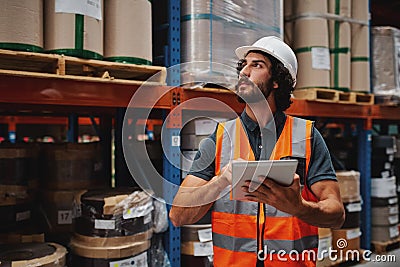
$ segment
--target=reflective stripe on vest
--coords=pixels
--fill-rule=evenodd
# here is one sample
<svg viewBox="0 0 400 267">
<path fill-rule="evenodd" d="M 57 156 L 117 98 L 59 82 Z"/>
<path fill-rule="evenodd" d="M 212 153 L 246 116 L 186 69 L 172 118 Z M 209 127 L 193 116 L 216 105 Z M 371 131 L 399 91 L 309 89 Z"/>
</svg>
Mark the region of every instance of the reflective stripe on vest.
<svg viewBox="0 0 400 267">
<path fill-rule="evenodd" d="M 230 200 L 229 194 L 225 194 L 214 203 L 212 218 L 214 253 L 214 266 L 254 266 L 257 259 L 257 203 L 253 202 L 237 201 Z M 264 242 L 269 253 L 282 250 L 288 253 L 294 250 L 300 253 L 304 250 L 316 251 L 318 243 L 318 228 L 307 224 L 295 217 L 266 204 L 266 223 L 264 237 Z M 283 130 L 273 150 L 270 159 L 278 160 L 284 157 L 290 157 L 305 158 L 306 164 L 306 178 L 311 154 L 311 143 L 312 121 L 287 116 Z M 220 124 L 217 129 L 216 142 L 216 175 L 231 160 L 241 158 L 248 160 L 255 160 L 254 155 L 240 118 Z M 315 266 L 315 261 L 289 261 L 289 265 L 282 264 L 284 266 Z M 311 201 L 318 201 L 306 185 L 301 192 L 305 199 Z M 276 262 L 271 262 L 269 258 L 274 258 L 275 254 L 266 255 L 265 266 L 282 266 Z M 230 188 L 226 188 L 223 192 L 228 192 Z"/>
</svg>

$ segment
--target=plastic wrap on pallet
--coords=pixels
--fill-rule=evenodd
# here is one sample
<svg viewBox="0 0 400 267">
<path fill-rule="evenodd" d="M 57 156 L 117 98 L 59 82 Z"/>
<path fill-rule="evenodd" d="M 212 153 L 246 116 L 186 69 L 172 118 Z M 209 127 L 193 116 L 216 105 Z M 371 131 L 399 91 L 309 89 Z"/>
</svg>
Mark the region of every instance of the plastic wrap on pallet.
<svg viewBox="0 0 400 267">
<path fill-rule="evenodd" d="M 385 26 L 385 27 L 372 27 L 373 65 L 372 69 L 373 73 L 372 79 L 373 81 L 373 92 L 377 95 L 392 95 L 400 97 L 400 29 Z"/>
<path fill-rule="evenodd" d="M 209 78 L 210 72 L 216 76 L 214 77 L 225 76 L 220 82 L 226 84 L 234 84 L 236 77 L 236 71 L 226 75 L 227 68 L 219 68 L 209 62 L 215 62 L 227 65 L 232 68 L 236 67 L 237 60 L 234 51 L 239 46 L 251 44 L 262 36 L 272 35 L 282 37 L 282 1 L 276 0 L 272 1 L 256 0 L 213 0 L 201 1 L 189 0 L 187 1 L 182 1 L 181 14 L 181 63 L 199 61 L 208 62 L 207 64 L 197 64 L 192 68 L 187 68 L 182 70 L 183 76 L 183 81 L 190 78 L 197 81 L 205 77 Z"/>
</svg>

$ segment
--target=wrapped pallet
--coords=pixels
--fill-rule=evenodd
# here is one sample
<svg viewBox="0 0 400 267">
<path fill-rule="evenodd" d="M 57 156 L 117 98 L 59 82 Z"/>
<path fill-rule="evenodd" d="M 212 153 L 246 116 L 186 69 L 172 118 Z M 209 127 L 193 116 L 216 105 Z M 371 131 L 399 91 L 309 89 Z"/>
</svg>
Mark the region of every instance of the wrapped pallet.
<svg viewBox="0 0 400 267">
<path fill-rule="evenodd" d="M 43 0 L 14 0 L 12 1 L 1 1 L 0 18 L 0 49 L 20 50 L 34 52 L 41 52 L 43 49 Z"/>
<path fill-rule="evenodd" d="M 235 55 L 234 50 L 238 47 L 244 45 L 250 45 L 260 38 L 267 35 L 282 36 L 282 1 L 268 1 L 258 0 L 240 1 L 212 0 L 202 1 L 189 0 L 181 2 L 181 62 L 185 63 L 202 61 L 205 64 L 184 64 L 181 69 L 182 77 L 182 83 L 188 83 L 194 81 L 200 81 L 209 80 L 212 76 L 214 84 L 216 81 L 228 85 L 235 84 L 237 75 L 235 68 L 238 60 Z"/>
<path fill-rule="evenodd" d="M 400 55 L 398 51 L 400 50 L 400 29 L 392 27 L 372 27 L 372 42 L 373 50 L 372 69 L 373 93 L 376 95 L 389 97 L 394 96 L 400 97 Z"/>
</svg>

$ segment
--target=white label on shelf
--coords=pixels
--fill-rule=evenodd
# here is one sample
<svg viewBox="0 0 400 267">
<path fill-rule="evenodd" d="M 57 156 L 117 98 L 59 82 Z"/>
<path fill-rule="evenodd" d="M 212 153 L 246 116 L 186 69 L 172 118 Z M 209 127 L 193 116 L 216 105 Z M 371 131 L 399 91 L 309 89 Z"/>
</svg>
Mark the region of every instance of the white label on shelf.
<svg viewBox="0 0 400 267">
<path fill-rule="evenodd" d="M 193 243 L 194 249 L 194 256 L 206 256 L 213 255 L 213 245 L 212 241 L 208 242 L 203 242 L 205 243 L 199 242 L 195 242 Z"/>
<path fill-rule="evenodd" d="M 394 155 L 393 154 L 388 156 L 388 160 L 389 162 L 393 162 L 394 158 Z"/>
<path fill-rule="evenodd" d="M 329 256 L 325 253 L 328 251 L 330 251 L 330 249 L 332 246 L 332 237 L 328 236 L 330 237 L 319 238 L 318 249 L 318 258 L 321 259 L 322 257 L 326 257 Z M 325 252 L 324 253 L 324 254 L 321 253 Z"/>
<path fill-rule="evenodd" d="M 142 217 L 150 213 L 153 209 L 153 205 L 152 201 L 150 201 L 146 203 L 146 204 L 130 208 L 129 209 L 124 211 L 123 215 L 123 219 L 128 219 Z"/>
<path fill-rule="evenodd" d="M 398 214 L 398 206 L 396 205 L 397 206 L 393 206 L 389 207 L 389 214 L 394 215 L 394 214 Z"/>
<path fill-rule="evenodd" d="M 351 229 L 346 231 L 346 234 L 347 240 L 358 238 L 360 235 L 361 237 L 361 231 L 357 228 L 355 229 Z"/>
<path fill-rule="evenodd" d="M 387 147 L 386 150 L 386 154 L 394 154 L 395 150 L 393 147 Z"/>
<path fill-rule="evenodd" d="M 79 14 L 89 16 L 94 18 L 98 20 L 102 20 L 102 11 L 101 0 L 67 0 L 69 1 L 61 0 L 56 0 L 55 3 L 55 12 L 58 13 L 66 13 Z"/>
<path fill-rule="evenodd" d="M 313 47 L 311 48 L 312 62 L 312 68 L 315 69 L 330 70 L 330 57 L 329 48 L 321 47 Z"/>
<path fill-rule="evenodd" d="M 152 219 L 152 214 L 150 213 L 144 216 L 144 218 L 143 223 L 146 224 L 150 223 Z"/>
<path fill-rule="evenodd" d="M 122 260 L 117 261 L 113 261 L 109 263 L 109 267 L 128 267 L 126 266 L 135 267 L 148 267 L 147 260 L 147 252 L 143 252 L 143 253 L 136 256 L 132 257 Z"/>
<path fill-rule="evenodd" d="M 205 242 L 212 241 L 212 229 L 210 228 L 206 228 L 208 229 L 204 229 L 198 230 L 198 235 L 200 242 Z"/>
<path fill-rule="evenodd" d="M 394 204 L 398 202 L 398 198 L 396 197 L 392 198 L 389 198 L 388 201 L 389 204 Z M 400 187 L 399 185 L 398 189 L 398 191 Z"/>
<path fill-rule="evenodd" d="M 172 136 L 171 139 L 171 145 L 175 147 L 178 146 L 180 146 L 181 142 L 180 141 L 180 136 Z"/>
<path fill-rule="evenodd" d="M 389 228 L 389 234 L 391 238 L 394 238 L 398 236 L 399 234 L 398 226 L 396 225 L 397 226 L 393 226 Z"/>
<path fill-rule="evenodd" d="M 72 220 L 73 214 L 72 210 L 59 210 L 58 213 L 58 221 L 57 219 L 58 224 L 63 225 L 68 224 L 72 224 Z"/>
<path fill-rule="evenodd" d="M 25 212 L 20 212 L 16 213 L 16 220 L 17 222 L 22 221 L 29 219 L 30 219 L 31 215 L 31 212 L 29 211 L 23 211 Z"/>
<path fill-rule="evenodd" d="M 381 172 L 382 179 L 383 178 L 389 178 L 390 176 L 390 172 L 388 171 L 385 171 Z"/>
<path fill-rule="evenodd" d="M 95 222 L 95 229 L 98 229 L 111 230 L 115 229 L 115 220 L 100 220 L 96 219 Z"/>
<path fill-rule="evenodd" d="M 350 203 L 346 205 L 346 208 L 348 212 L 358 212 L 362 210 L 362 208 L 361 203 Z"/>
<path fill-rule="evenodd" d="M 397 214 L 393 216 L 389 216 L 388 219 L 389 224 L 393 225 L 391 224 L 397 224 L 398 222 L 398 216 Z"/>
<path fill-rule="evenodd" d="M 384 167 L 384 169 L 389 170 L 391 169 L 391 163 L 389 162 L 385 162 Z"/>
</svg>

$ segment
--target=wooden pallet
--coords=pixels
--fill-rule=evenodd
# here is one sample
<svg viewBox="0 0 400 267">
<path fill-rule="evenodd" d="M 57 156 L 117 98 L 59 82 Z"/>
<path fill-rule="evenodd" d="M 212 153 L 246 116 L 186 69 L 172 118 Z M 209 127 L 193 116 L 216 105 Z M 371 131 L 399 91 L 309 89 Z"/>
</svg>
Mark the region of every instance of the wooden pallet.
<svg viewBox="0 0 400 267">
<path fill-rule="evenodd" d="M 311 89 L 306 89 L 294 90 L 293 93 L 294 97 L 298 99 L 304 99 L 313 101 L 324 102 L 338 102 L 339 100 L 339 91 L 330 89 L 310 88 Z"/>
<path fill-rule="evenodd" d="M 300 99 L 304 99 L 312 101 L 325 102 L 331 102 L 335 103 L 336 102 L 346 104 L 370 105 L 374 104 L 374 94 L 367 94 L 355 92 L 343 92 L 338 90 L 317 88 L 306 89 L 294 90 L 293 94 L 295 98 Z"/>
<path fill-rule="evenodd" d="M 3 50 L 0 49 L 0 69 L 14 71 L 30 72 L 48 74 L 54 74 L 63 76 L 68 75 L 75 76 L 96 77 L 111 80 L 117 79 L 135 81 L 149 81 L 163 85 L 166 83 L 166 68 L 164 67 L 141 65 L 112 62 L 97 60 L 85 59 L 55 54 L 49 54 Z"/>
<path fill-rule="evenodd" d="M 354 92 L 344 92 L 338 91 L 339 93 L 339 103 L 349 104 L 368 105 L 373 105 L 374 103 L 374 96 L 373 94 L 369 94 Z"/>
<path fill-rule="evenodd" d="M 377 241 L 373 241 L 371 242 L 373 251 L 374 251 L 378 254 L 389 252 L 389 251 L 400 248 L 400 237 L 397 238 L 392 240 L 384 241 L 386 242 Z"/>
<path fill-rule="evenodd" d="M 399 96 L 391 95 L 386 95 L 388 96 L 382 95 L 375 95 L 375 103 L 380 105 L 387 106 L 399 106 L 400 104 L 400 98 Z"/>
</svg>

